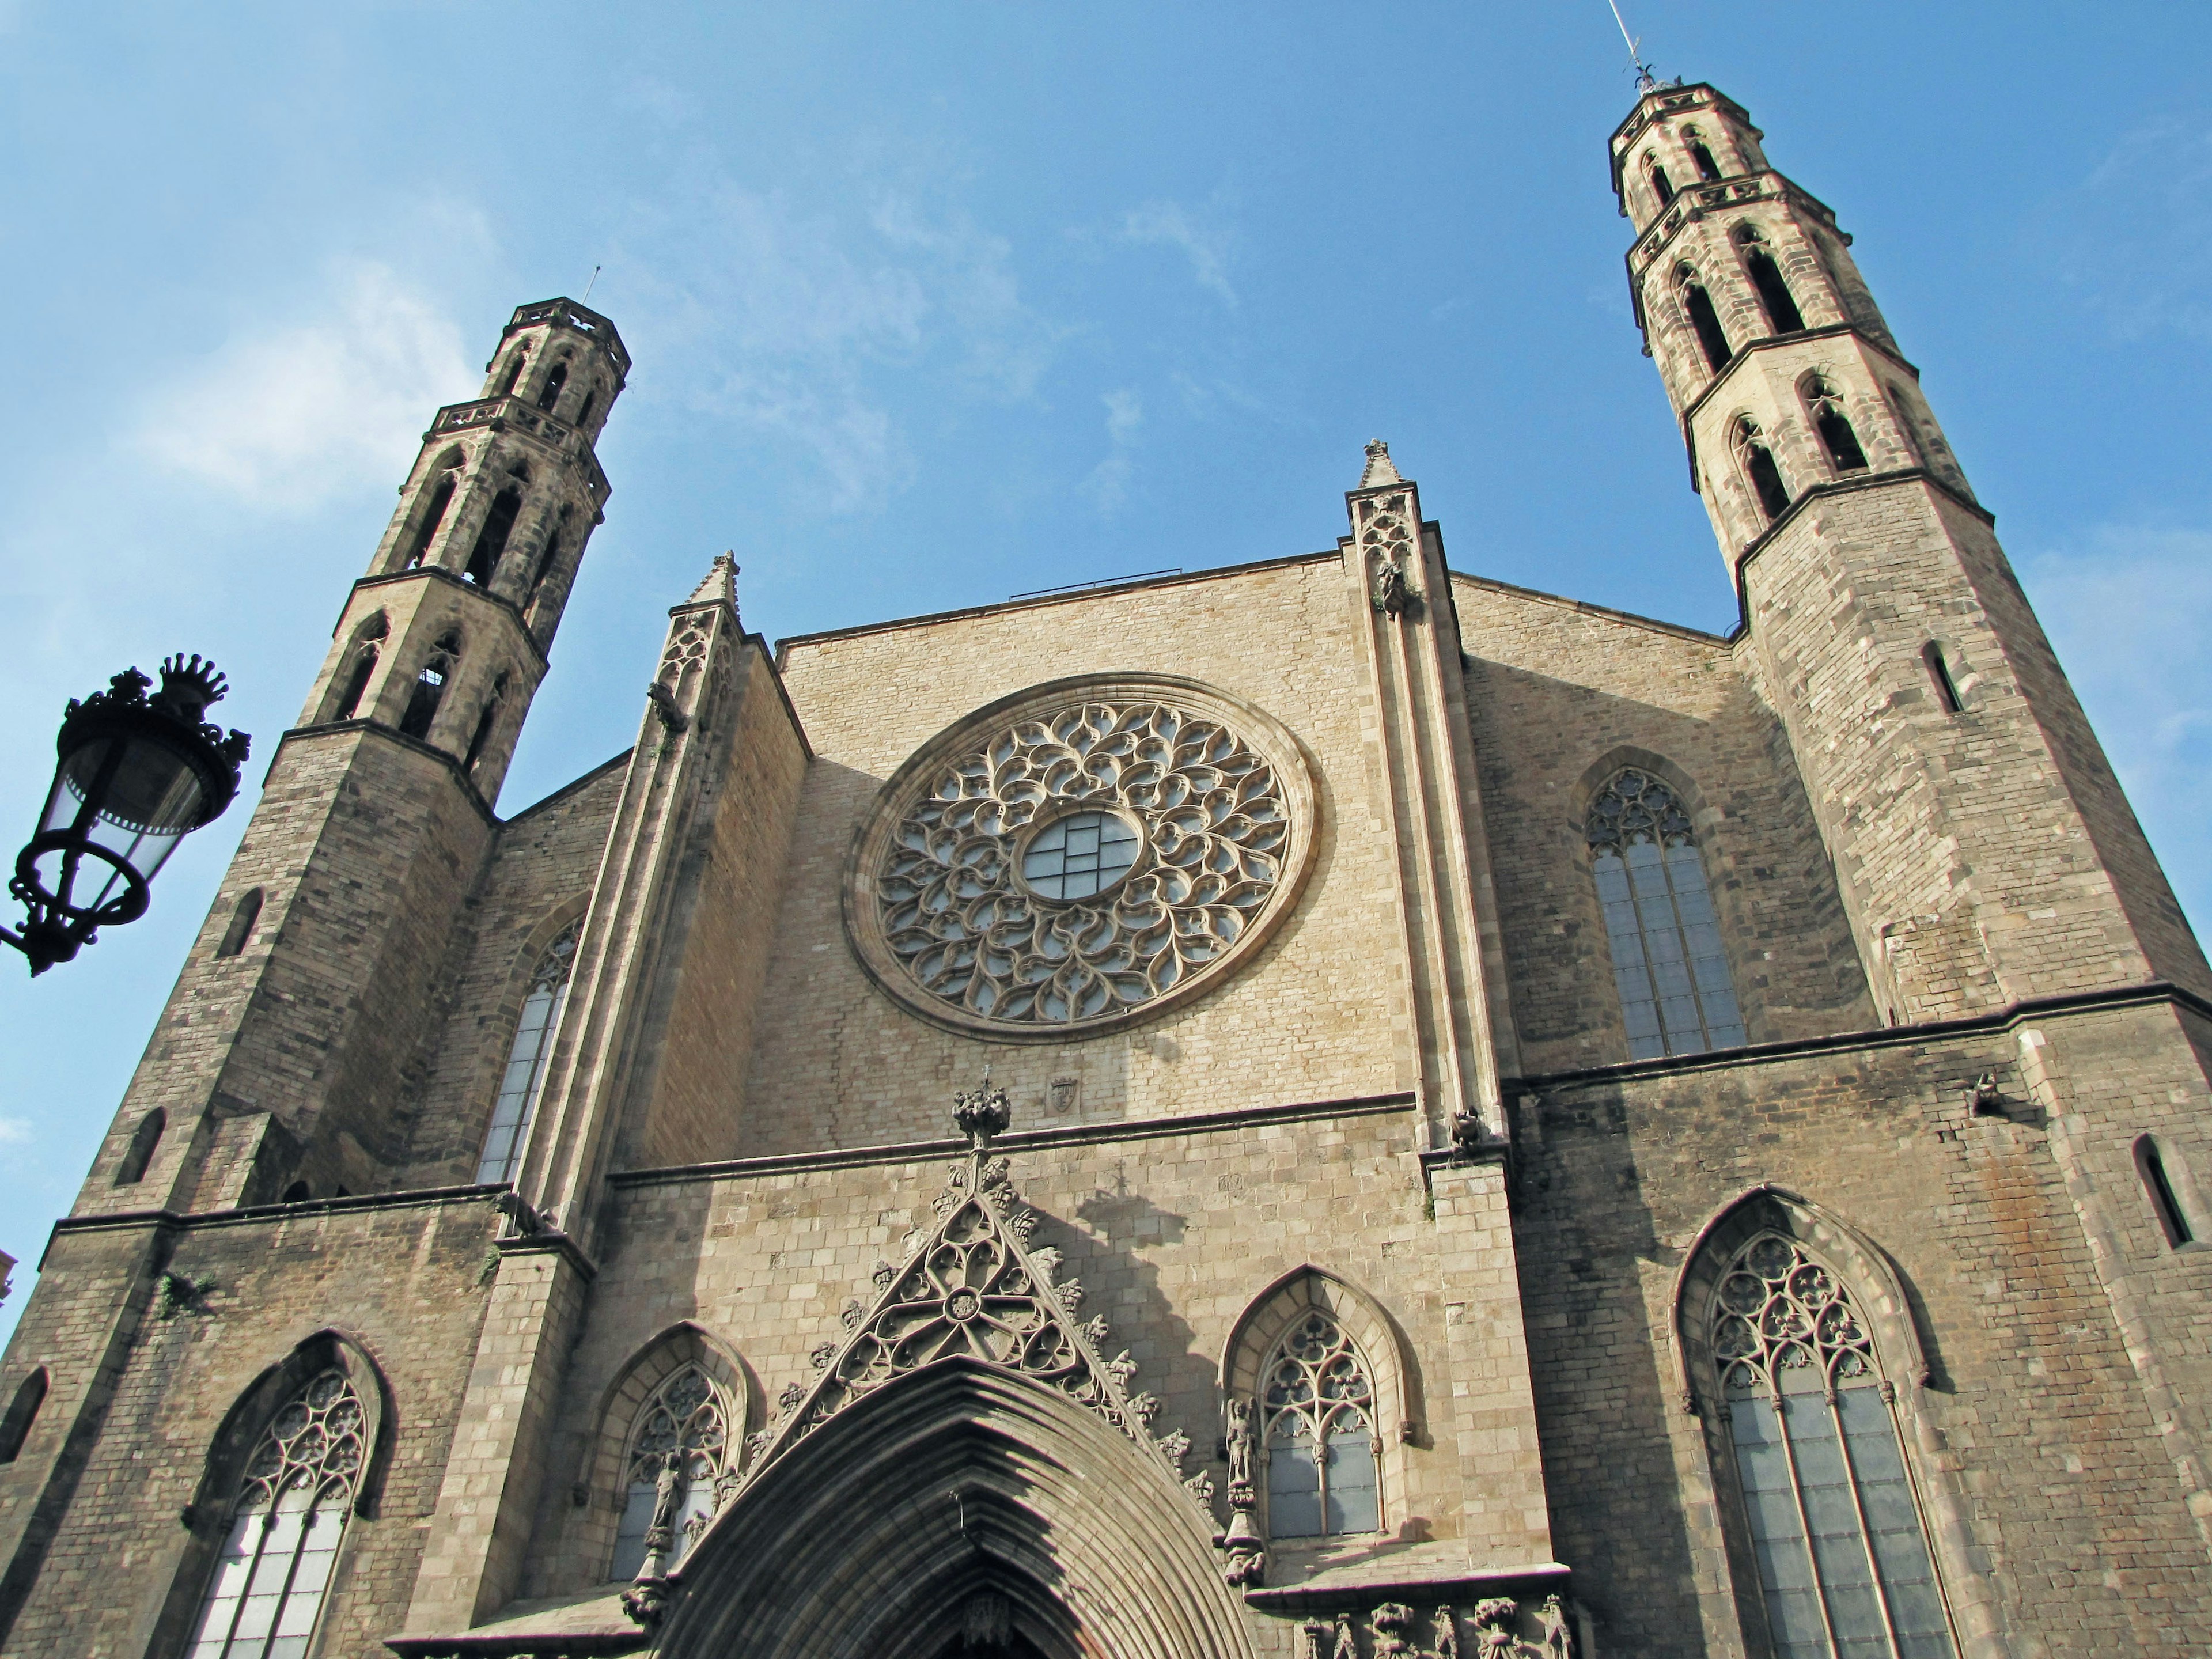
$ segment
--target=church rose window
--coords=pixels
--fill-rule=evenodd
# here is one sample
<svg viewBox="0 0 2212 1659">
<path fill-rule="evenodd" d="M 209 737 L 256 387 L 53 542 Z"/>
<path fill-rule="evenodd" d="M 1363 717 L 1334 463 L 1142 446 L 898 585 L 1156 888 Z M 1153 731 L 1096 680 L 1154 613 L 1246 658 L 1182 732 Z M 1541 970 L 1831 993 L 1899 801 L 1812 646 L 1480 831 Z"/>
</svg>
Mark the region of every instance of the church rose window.
<svg viewBox="0 0 2212 1659">
<path fill-rule="evenodd" d="M 1703 865 L 1687 817 L 1670 790 L 1649 773 L 1630 769 L 1616 775 L 1600 793 L 1589 814 L 1587 834 L 1632 1059 L 1741 1046 L 1746 1040 Z"/>
<path fill-rule="evenodd" d="M 927 744 L 886 787 L 874 823 L 856 848 L 848 885 L 847 925 L 864 963 L 887 991 L 938 1022 L 1013 1036 L 1048 1036 L 1144 1016 L 1224 972 L 1287 911 L 1311 851 L 1312 787 L 1294 739 L 1260 712 L 1182 681 L 1100 681 L 1036 692 L 994 707 Z"/>
<path fill-rule="evenodd" d="M 578 931 L 573 925 L 546 950 L 535 969 L 511 1048 L 476 1177 L 479 1184 L 513 1181 L 544 1085 L 555 1033 L 568 996 Z"/>
<path fill-rule="evenodd" d="M 205 1595 L 187 1659 L 306 1659 L 364 1461 L 364 1412 L 345 1373 L 333 1367 L 320 1373 L 277 1413 L 250 1460 L 229 1529 Z"/>
<path fill-rule="evenodd" d="M 678 1477 L 670 1522 L 671 1540 L 663 1555 L 665 1567 L 673 1570 L 714 1517 L 724 1475 L 730 1471 L 728 1437 L 732 1414 L 721 1393 L 696 1364 L 687 1364 L 669 1377 L 648 1400 L 640 1415 L 627 1459 L 628 1481 L 625 1506 L 617 1534 L 611 1578 L 634 1580 L 645 1561 L 647 1534 L 659 1504 L 661 1476 L 672 1466 Z"/>
<path fill-rule="evenodd" d="M 1709 1348 L 1720 1377 L 1730 1443 L 1777 1659 L 1951 1659 L 1954 1650 L 1892 1410 L 1892 1386 L 1881 1379 L 1869 1336 L 1842 1281 L 1790 1239 L 1768 1231 L 1750 1240 L 1723 1274 L 1711 1316 Z"/>
<path fill-rule="evenodd" d="M 1268 1533 L 1277 1540 L 1376 1532 L 1380 1527 L 1377 1445 L 1374 1426 L 1374 1393 L 1367 1368 L 1354 1345 L 1328 1315 L 1316 1310 L 1303 1316 L 1285 1335 L 1264 1368 L 1261 1397 L 1266 1447 Z"/>
</svg>

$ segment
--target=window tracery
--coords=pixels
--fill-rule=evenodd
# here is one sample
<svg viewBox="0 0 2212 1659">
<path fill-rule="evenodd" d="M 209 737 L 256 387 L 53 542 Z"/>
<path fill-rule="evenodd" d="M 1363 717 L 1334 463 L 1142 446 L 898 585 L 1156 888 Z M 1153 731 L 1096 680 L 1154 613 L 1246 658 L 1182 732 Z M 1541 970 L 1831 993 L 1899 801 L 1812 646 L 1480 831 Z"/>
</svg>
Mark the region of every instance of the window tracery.
<svg viewBox="0 0 2212 1659">
<path fill-rule="evenodd" d="M 1249 950 L 1285 908 L 1310 849 L 1310 834 L 1300 827 L 1312 795 L 1293 742 L 1255 710 L 1217 708 L 1194 687 L 1170 699 L 1146 684 L 1091 682 L 1073 695 L 1045 696 L 950 732 L 920 754 L 889 787 L 875 828 L 857 848 L 847 921 L 862 958 L 885 989 L 928 1016 L 955 1024 L 1036 1036 L 1148 1012 Z"/>
<path fill-rule="evenodd" d="M 1719 1376 L 1730 1445 L 1777 1659 L 1948 1659 L 1955 1652 L 1891 1407 L 1894 1389 L 1884 1380 L 1867 1330 L 1843 1282 L 1792 1238 L 1763 1229 L 1738 1251 L 1723 1274 L 1711 1310 L 1707 1343 Z"/>
<path fill-rule="evenodd" d="M 1740 417 L 1734 428 L 1733 441 L 1737 459 L 1765 521 L 1770 524 L 1790 508 L 1791 496 L 1780 469 L 1759 426 L 1748 415 Z"/>
<path fill-rule="evenodd" d="M 1632 1059 L 1739 1046 L 1747 1041 L 1703 865 L 1689 818 L 1671 789 L 1649 773 L 1631 768 L 1617 774 L 1599 793 L 1587 820 L 1587 836 Z"/>
<path fill-rule="evenodd" d="M 317 1375 L 276 1413 L 247 1464 L 228 1534 L 206 1590 L 186 1659 L 306 1659 L 365 1459 L 364 1412 L 346 1372 L 333 1365 Z"/>
<path fill-rule="evenodd" d="M 735 1467 L 731 1456 L 731 1425 L 737 1419 L 721 1390 L 696 1363 L 688 1363 L 669 1376 L 641 1408 L 626 1458 L 626 1501 L 617 1537 L 611 1579 L 635 1579 L 648 1552 L 647 1535 L 661 1505 L 665 1477 L 672 1472 L 667 1544 L 662 1556 L 665 1569 L 673 1570 L 714 1517 Z"/>
<path fill-rule="evenodd" d="M 1831 380 L 1816 371 L 1803 377 L 1800 388 L 1808 414 L 1832 465 L 1838 473 L 1867 470 L 1869 462 L 1846 412 L 1842 394 Z"/>
<path fill-rule="evenodd" d="M 541 957 L 532 975 L 477 1171 L 477 1182 L 487 1184 L 514 1180 L 543 1089 L 555 1034 L 568 997 L 579 929 L 573 924 L 556 939 Z"/>
<path fill-rule="evenodd" d="M 1358 1349 L 1334 1319 L 1317 1309 L 1301 1317 L 1283 1337 L 1264 1368 L 1261 1396 L 1263 1443 L 1266 1447 L 1268 1533 L 1274 1539 L 1324 1538 L 1380 1530 L 1379 1445 L 1375 1426 L 1375 1392 L 1368 1368 Z"/>
</svg>

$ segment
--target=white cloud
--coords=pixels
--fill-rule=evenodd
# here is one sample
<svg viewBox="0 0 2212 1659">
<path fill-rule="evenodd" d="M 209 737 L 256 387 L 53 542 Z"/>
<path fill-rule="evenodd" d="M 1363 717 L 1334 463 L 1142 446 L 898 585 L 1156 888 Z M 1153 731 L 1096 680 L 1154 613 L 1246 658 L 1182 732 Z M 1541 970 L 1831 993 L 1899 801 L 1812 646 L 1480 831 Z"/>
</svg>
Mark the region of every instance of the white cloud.
<svg viewBox="0 0 2212 1659">
<path fill-rule="evenodd" d="M 12 1117 L 0 1117 L 0 1146 L 30 1145 L 33 1139 L 33 1127 L 27 1120 Z"/>
<path fill-rule="evenodd" d="M 1134 243 L 1164 245 L 1180 248 L 1189 260 L 1195 281 L 1232 308 L 1239 302 L 1226 275 L 1229 238 L 1227 231 L 1200 223 L 1182 205 L 1168 199 L 1145 204 L 1124 216 L 1123 238 Z"/>
<path fill-rule="evenodd" d="M 2105 527 L 2076 550 L 2033 557 L 2022 568 L 2023 582 L 2182 902 L 2201 929 L 2212 923 L 2212 533 Z"/>
<path fill-rule="evenodd" d="M 880 193 L 863 223 L 800 209 L 783 196 L 714 180 L 644 232 L 648 245 L 671 257 L 635 259 L 640 282 L 665 307 L 656 322 L 680 337 L 655 343 L 656 356 L 697 405 L 749 427 L 791 452 L 801 475 L 825 484 L 833 511 L 870 511 L 914 479 L 916 463 L 882 379 L 886 371 L 942 373 L 957 394 L 1003 402 L 1031 398 L 1063 336 L 1024 301 L 1008 243 L 956 212 L 933 216 L 906 195 Z"/>
<path fill-rule="evenodd" d="M 1111 512 L 1123 502 L 1133 466 L 1132 455 L 1145 417 L 1140 397 L 1134 390 L 1124 388 L 1105 393 L 1102 400 L 1107 410 L 1106 428 L 1109 453 L 1088 475 L 1082 487 L 1103 512 Z"/>
<path fill-rule="evenodd" d="M 2058 228 L 2060 273 L 2106 316 L 2117 333 L 2130 339 L 2167 330 L 2212 338 L 2212 128 L 2163 116 L 2127 132 L 2083 182 L 2059 195 L 2038 222 Z"/>
<path fill-rule="evenodd" d="M 303 512 L 341 492 L 403 477 L 429 409 L 471 396 L 478 384 L 455 321 L 380 264 L 354 262 L 336 267 L 319 319 L 235 336 L 198 367 L 149 394 L 131 438 L 132 446 L 162 466 L 263 507 Z"/>
</svg>

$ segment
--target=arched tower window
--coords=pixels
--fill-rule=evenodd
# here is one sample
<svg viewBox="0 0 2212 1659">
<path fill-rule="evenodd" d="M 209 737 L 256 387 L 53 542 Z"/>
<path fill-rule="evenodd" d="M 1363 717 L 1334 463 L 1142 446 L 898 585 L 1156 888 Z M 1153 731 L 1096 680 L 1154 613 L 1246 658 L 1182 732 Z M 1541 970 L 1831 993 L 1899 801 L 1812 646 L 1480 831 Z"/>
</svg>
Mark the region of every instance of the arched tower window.
<svg viewBox="0 0 2212 1659">
<path fill-rule="evenodd" d="M 1888 395 L 1914 462 L 1923 466 L 1932 464 L 1930 447 L 1919 425 L 1906 393 L 1893 382 L 1887 388 Z"/>
<path fill-rule="evenodd" d="M 1842 395 L 1832 382 L 1817 371 L 1803 377 L 1799 387 L 1810 418 L 1832 464 L 1839 473 L 1867 470 L 1869 462 L 1844 410 Z"/>
<path fill-rule="evenodd" d="M 344 672 L 339 690 L 328 718 L 333 721 L 355 718 L 379 659 L 388 625 L 380 613 L 361 631 L 355 650 Z"/>
<path fill-rule="evenodd" d="M 507 673 L 502 672 L 495 678 L 489 696 L 486 698 L 463 760 L 464 771 L 473 771 L 493 732 L 508 681 Z"/>
<path fill-rule="evenodd" d="M 157 1108 L 145 1115 L 134 1131 L 128 1149 L 118 1168 L 113 1185 L 136 1184 L 143 1179 L 166 1129 L 166 1112 Z"/>
<path fill-rule="evenodd" d="M 1741 468 L 1766 521 L 1771 523 L 1788 509 L 1791 498 L 1774 457 L 1758 424 L 1747 416 L 1739 418 L 1734 431 L 1734 445 Z"/>
<path fill-rule="evenodd" d="M 1717 181 L 1723 175 L 1712 152 L 1697 127 L 1685 129 L 1684 136 L 1687 148 L 1701 181 Z"/>
<path fill-rule="evenodd" d="M 1894 1386 L 1884 1380 L 1871 1340 L 1849 1291 L 1830 1267 L 1782 1232 L 1762 1229 L 1740 1248 L 1722 1271 L 1703 1333 L 1719 1381 L 1731 1460 L 1777 1659 L 1951 1659 L 1954 1649 L 1893 1413 Z"/>
<path fill-rule="evenodd" d="M 1659 204 L 1663 207 L 1672 203 L 1676 192 L 1662 166 L 1656 155 L 1646 155 L 1645 163 L 1649 181 Z"/>
<path fill-rule="evenodd" d="M 643 1405 L 627 1451 L 625 1507 L 617 1536 L 611 1576 L 615 1580 L 635 1579 L 648 1552 L 647 1534 L 661 1504 L 665 1476 L 670 1480 L 670 1538 L 661 1554 L 665 1567 L 672 1571 L 712 1520 L 721 1501 L 726 1477 L 736 1473 L 732 1429 L 743 1418 L 719 1385 L 695 1362 L 673 1372 Z"/>
<path fill-rule="evenodd" d="M 1376 1532 L 1381 1528 L 1375 1393 L 1369 1368 L 1356 1346 L 1330 1314 L 1315 1308 L 1294 1322 L 1263 1367 L 1260 1398 L 1262 1443 L 1265 1447 L 1267 1531 L 1276 1540 L 1316 1539 Z"/>
<path fill-rule="evenodd" d="M 1692 267 L 1686 264 L 1678 267 L 1676 279 L 1681 302 L 1695 332 L 1710 369 L 1716 374 L 1726 368 L 1734 355 L 1710 295 Z"/>
<path fill-rule="evenodd" d="M 520 486 L 511 483 L 497 493 L 473 547 L 464 574 L 467 580 L 488 587 L 513 532 L 523 502 Z"/>
<path fill-rule="evenodd" d="M 1923 657 L 1941 706 L 1947 715 L 1962 713 L 1963 701 L 1942 646 L 1938 642 L 1931 641 L 1923 647 Z"/>
<path fill-rule="evenodd" d="M 2169 1248 L 2177 1249 L 2197 1241 L 2197 1231 L 2191 1220 L 2190 1207 L 2183 1202 L 2184 1181 L 2177 1179 L 2177 1173 L 2185 1177 L 2186 1171 L 2154 1135 L 2139 1136 L 2133 1146 L 2136 1168 Z"/>
<path fill-rule="evenodd" d="M 527 598 L 532 600 L 556 563 L 573 516 L 573 507 L 562 506 L 553 527 L 549 533 L 531 580 Z"/>
<path fill-rule="evenodd" d="M 550 413 L 554 410 L 568 379 L 568 370 L 566 362 L 554 364 L 540 391 L 537 404 L 538 410 Z"/>
<path fill-rule="evenodd" d="M 511 358 L 507 369 L 496 395 L 501 397 L 512 396 L 527 364 L 529 353 L 527 344 L 518 345 Z"/>
<path fill-rule="evenodd" d="M 544 1082 L 553 1037 L 567 1000 L 579 928 L 572 925 L 547 948 L 532 972 L 475 1179 L 481 1183 L 505 1182 L 514 1177 Z"/>
<path fill-rule="evenodd" d="M 264 890 L 256 885 L 240 896 L 235 905 L 233 916 L 216 951 L 217 957 L 231 957 L 240 955 L 252 934 L 264 903 Z"/>
<path fill-rule="evenodd" d="M 401 568 L 413 568 L 421 566 L 453 499 L 459 475 L 459 462 L 447 463 L 429 491 L 405 543 L 406 550 L 401 561 Z"/>
<path fill-rule="evenodd" d="M 1629 768 L 1617 774 L 1599 791 L 1587 820 L 1587 835 L 1632 1059 L 1741 1046 L 1747 1041 L 1704 868 L 1688 817 L 1670 789 L 1648 772 Z"/>
<path fill-rule="evenodd" d="M 575 416 L 574 424 L 580 427 L 587 426 L 599 398 L 599 390 L 595 387 L 586 393 Z"/>
<path fill-rule="evenodd" d="M 48 1393 L 50 1380 L 46 1369 L 43 1366 L 35 1370 L 20 1383 L 4 1414 L 0 1416 L 0 1465 L 10 1464 L 17 1459 Z"/>
<path fill-rule="evenodd" d="M 309 1648 L 365 1460 L 365 1420 L 362 1402 L 344 1371 L 334 1366 L 318 1374 L 276 1413 L 247 1464 L 226 1539 L 204 1596 L 186 1659 L 303 1659 Z"/>
<path fill-rule="evenodd" d="M 1774 258 L 1755 227 L 1747 224 L 1738 227 L 1735 235 L 1745 265 L 1772 331 L 1777 333 L 1799 332 L 1806 325 Z"/>
<path fill-rule="evenodd" d="M 457 665 L 461 646 L 458 635 L 448 631 L 435 641 L 430 656 L 420 672 L 398 728 L 405 735 L 427 739 L 444 694 Z"/>
</svg>

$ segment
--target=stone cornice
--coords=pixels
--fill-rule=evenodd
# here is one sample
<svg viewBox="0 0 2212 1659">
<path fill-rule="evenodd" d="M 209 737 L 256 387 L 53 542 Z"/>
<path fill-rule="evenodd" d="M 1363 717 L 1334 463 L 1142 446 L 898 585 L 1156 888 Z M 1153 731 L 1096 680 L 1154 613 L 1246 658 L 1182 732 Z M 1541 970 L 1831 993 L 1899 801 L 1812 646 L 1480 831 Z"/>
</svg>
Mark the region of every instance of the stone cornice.
<svg viewBox="0 0 2212 1659">
<path fill-rule="evenodd" d="M 399 732 L 397 729 L 364 716 L 340 721 L 325 722 L 289 728 L 280 735 L 263 781 L 273 773 L 277 757 L 292 741 L 356 731 L 370 732 L 439 762 L 448 772 L 489 828 L 500 828 L 502 821 L 474 784 L 457 758 L 426 741 Z"/>
<path fill-rule="evenodd" d="M 426 578 L 440 581 L 470 593 L 507 615 L 537 659 L 541 677 L 550 664 L 549 653 L 530 629 L 523 610 L 512 599 L 489 591 L 444 568 L 432 565 L 422 565 L 403 570 L 358 579 L 349 591 L 348 600 L 332 629 L 333 639 L 343 626 L 354 595 L 363 590 Z"/>
</svg>

